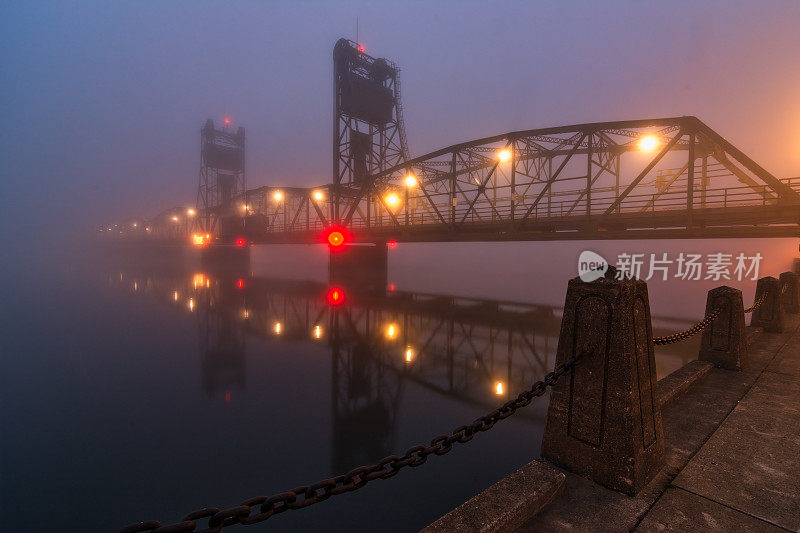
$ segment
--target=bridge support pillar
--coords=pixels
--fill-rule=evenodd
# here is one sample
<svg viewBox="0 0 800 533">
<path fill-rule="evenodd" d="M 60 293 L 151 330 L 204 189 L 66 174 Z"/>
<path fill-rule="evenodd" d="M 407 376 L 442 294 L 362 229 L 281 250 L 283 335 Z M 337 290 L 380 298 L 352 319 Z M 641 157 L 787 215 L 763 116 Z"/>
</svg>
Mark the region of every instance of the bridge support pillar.
<svg viewBox="0 0 800 533">
<path fill-rule="evenodd" d="M 701 344 L 698 359 L 712 363 L 717 367 L 729 370 L 740 370 L 747 357 L 747 349 L 743 300 L 741 291 L 727 286 L 720 286 L 708 291 L 705 315 L 712 313 L 715 309 L 720 308 L 719 315 L 702 331 Z"/>
<path fill-rule="evenodd" d="M 780 274 L 779 279 L 781 294 L 782 306 L 787 313 L 796 314 L 800 311 L 800 294 L 798 291 L 798 277 L 796 273 L 786 271 Z"/>
<path fill-rule="evenodd" d="M 781 303 L 780 285 L 779 280 L 772 276 L 768 276 L 759 279 L 757 283 L 755 298 L 756 304 L 763 298 L 759 306 L 753 311 L 751 321 L 751 326 L 762 327 L 765 332 L 782 332 L 784 328 L 785 318 L 785 312 Z"/>
<path fill-rule="evenodd" d="M 386 290 L 388 279 L 388 252 L 386 243 L 378 243 L 374 245 L 346 245 L 340 250 L 330 250 L 329 255 L 329 282 L 357 291 L 368 291 L 382 292 Z"/>
<path fill-rule="evenodd" d="M 208 245 L 200 249 L 200 258 L 201 266 L 205 269 L 245 274 L 250 271 L 250 246 L 215 245 Z"/>
<path fill-rule="evenodd" d="M 635 279 L 615 280 L 616 270 L 611 266 L 603 278 L 587 283 L 576 277 L 569 282 L 557 351 L 557 365 L 574 356 L 584 354 L 571 373 L 553 387 L 542 446 L 542 456 L 554 463 L 612 489 L 632 495 L 640 491 L 663 467 L 665 450 L 660 407 L 657 401 L 656 379 L 649 300 L 646 282 Z"/>
</svg>

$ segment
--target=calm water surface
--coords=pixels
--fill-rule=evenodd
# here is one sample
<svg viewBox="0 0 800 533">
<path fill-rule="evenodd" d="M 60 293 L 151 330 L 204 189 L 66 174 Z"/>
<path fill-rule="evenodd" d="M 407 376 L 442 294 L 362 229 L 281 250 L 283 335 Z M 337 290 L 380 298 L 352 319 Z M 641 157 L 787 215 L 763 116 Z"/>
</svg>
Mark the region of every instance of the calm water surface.
<svg viewBox="0 0 800 533">
<path fill-rule="evenodd" d="M 579 250 L 592 249 L 612 257 L 620 251 L 761 251 L 766 257 L 761 274 L 776 274 L 788 268 L 797 246 L 793 239 L 703 244 L 665 241 L 655 250 L 652 243 L 555 243 L 403 246 L 391 251 L 388 289 L 367 294 L 346 291 L 343 305 L 331 305 L 323 250 L 312 247 L 255 248 L 249 270 L 220 273 L 201 268 L 195 257 L 123 255 L 82 250 L 5 264 L 2 274 L 2 400 L 0 404 L 0 515 L 4 531 L 111 531 L 141 519 L 177 520 L 190 511 L 205 506 L 231 507 L 249 496 L 274 493 L 336 475 L 430 439 L 489 411 L 552 369 L 567 279 L 575 275 Z M 423 466 L 304 510 L 286 513 L 247 530 L 417 530 L 538 455 L 547 403 L 544 398 L 444 457 L 434 457 Z M 720 282 L 650 282 L 655 335 L 683 329 L 702 315 L 706 291 Z M 660 378 L 696 356 L 696 342 L 656 350 Z M 728 283 L 743 289 L 746 301 L 751 301 L 755 282 Z"/>
</svg>

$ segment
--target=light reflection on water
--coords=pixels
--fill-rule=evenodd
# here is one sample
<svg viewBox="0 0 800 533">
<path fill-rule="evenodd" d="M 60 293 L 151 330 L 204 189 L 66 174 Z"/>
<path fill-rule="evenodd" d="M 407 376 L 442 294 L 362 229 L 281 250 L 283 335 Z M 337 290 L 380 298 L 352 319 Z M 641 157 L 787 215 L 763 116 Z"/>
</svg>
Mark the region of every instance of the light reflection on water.
<svg viewBox="0 0 800 533">
<path fill-rule="evenodd" d="M 390 252 L 390 283 L 385 292 L 360 294 L 342 289 L 335 299 L 325 278 L 324 249 L 295 247 L 255 248 L 252 272 L 222 274 L 201 269 L 193 260 L 125 261 L 98 267 L 93 260 L 59 273 L 5 282 L 7 299 L 17 303 L 3 311 L 4 328 L 2 426 L 2 515 L 12 529 L 51 531 L 47 516 L 27 511 L 33 502 L 58 501 L 64 518 L 89 530 L 110 530 L 139 519 L 177 520 L 188 511 L 207 505 L 229 506 L 256 494 L 272 493 L 348 471 L 472 421 L 538 379 L 553 367 L 566 281 L 574 275 L 580 245 L 539 243 L 523 245 L 400 245 Z M 300 512 L 287 513 L 251 530 L 342 529 L 418 529 L 538 454 L 547 402 L 544 398 L 451 454 L 388 480 Z M 719 283 L 649 283 L 655 336 L 685 328 L 702 315 L 706 290 Z M 762 274 L 786 271 L 796 246 L 794 239 L 737 243 L 734 252 L 758 246 L 771 263 L 762 266 Z M 657 348 L 657 371 L 661 377 L 697 356 L 696 342 Z M 638 251 L 625 243 L 590 247 L 605 254 L 616 249 Z M 747 302 L 753 292 L 749 282 L 741 284 Z"/>
</svg>

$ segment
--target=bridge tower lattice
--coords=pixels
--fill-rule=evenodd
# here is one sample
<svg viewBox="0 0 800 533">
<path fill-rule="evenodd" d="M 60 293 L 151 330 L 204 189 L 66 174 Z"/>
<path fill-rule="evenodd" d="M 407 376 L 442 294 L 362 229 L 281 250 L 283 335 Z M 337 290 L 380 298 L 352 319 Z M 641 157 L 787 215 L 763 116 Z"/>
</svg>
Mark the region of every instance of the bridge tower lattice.
<svg viewBox="0 0 800 533">
<path fill-rule="evenodd" d="M 201 165 L 199 173 L 197 201 L 197 223 L 201 231 L 208 233 L 230 233 L 236 229 L 221 226 L 230 225 L 243 227 L 245 211 L 242 206 L 236 205 L 236 200 L 246 193 L 245 162 L 245 130 L 240 126 L 235 133 L 228 128 L 228 118 L 222 129 L 216 128 L 212 119 L 207 119 L 201 131 Z"/>
<path fill-rule="evenodd" d="M 399 68 L 392 62 L 383 58 L 374 58 L 365 53 L 363 47 L 355 42 L 342 38 L 337 41 L 333 51 L 334 73 L 333 181 L 332 212 L 335 221 L 340 221 L 339 198 L 352 196 L 366 181 L 367 177 L 402 163 L 408 159 L 400 93 Z"/>
</svg>

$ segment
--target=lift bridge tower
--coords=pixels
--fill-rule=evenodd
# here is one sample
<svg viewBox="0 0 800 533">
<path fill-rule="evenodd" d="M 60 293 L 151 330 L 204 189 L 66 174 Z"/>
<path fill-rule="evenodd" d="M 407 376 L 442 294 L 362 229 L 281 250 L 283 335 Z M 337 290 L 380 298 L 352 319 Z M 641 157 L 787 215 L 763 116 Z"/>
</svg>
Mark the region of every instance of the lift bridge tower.
<svg viewBox="0 0 800 533">
<path fill-rule="evenodd" d="M 340 221 L 339 200 L 354 194 L 367 176 L 381 171 L 403 162 L 409 158 L 404 127 L 401 101 L 399 71 L 398 67 L 387 59 L 371 57 L 365 53 L 363 46 L 342 37 L 335 45 L 333 53 L 334 71 L 333 183 L 334 187 L 332 202 L 334 220 Z"/>
<path fill-rule="evenodd" d="M 212 119 L 206 121 L 201 131 L 201 165 L 199 175 L 197 202 L 197 223 L 200 231 L 217 235 L 233 233 L 242 228 L 244 223 L 245 210 L 238 204 L 242 202 L 246 191 L 245 170 L 245 130 L 240 126 L 235 133 L 229 128 L 230 120 L 226 118 L 221 129 L 216 128 Z"/>
</svg>

